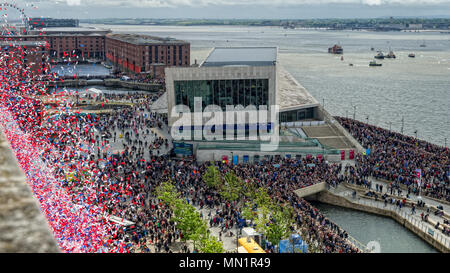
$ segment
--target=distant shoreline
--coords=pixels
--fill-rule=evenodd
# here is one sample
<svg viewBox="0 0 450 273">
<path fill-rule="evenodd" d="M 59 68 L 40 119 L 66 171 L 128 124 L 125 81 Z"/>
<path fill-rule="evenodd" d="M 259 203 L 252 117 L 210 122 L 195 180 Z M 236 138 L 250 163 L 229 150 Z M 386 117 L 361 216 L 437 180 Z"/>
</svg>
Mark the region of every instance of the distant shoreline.
<svg viewBox="0 0 450 273">
<path fill-rule="evenodd" d="M 364 29 L 341 29 L 321 27 L 297 27 L 295 28 L 289 28 L 289 30 L 318 30 L 341 31 L 348 31 L 371 32 L 405 32 L 412 33 L 429 32 L 445 34 L 450 34 L 450 29 L 431 29 L 409 30 L 386 30 Z M 160 24 L 141 24 L 135 23 L 137 24 L 119 23 L 82 23 L 88 25 L 101 25 L 124 26 L 153 26 L 184 27 L 198 27 L 202 26 L 209 27 L 219 26 L 238 27 L 265 27 L 278 28 L 282 29 L 282 26 L 268 25 L 243 25 L 213 24 L 209 25 L 205 24 L 191 25 L 182 25 Z"/>
<path fill-rule="evenodd" d="M 136 18 L 114 18 L 92 19 L 80 19 L 80 23 L 85 24 L 125 25 L 167 26 L 239 26 L 256 27 L 260 26 L 267 27 L 279 27 L 285 29 L 315 29 L 338 30 L 356 30 L 379 31 L 407 31 L 420 32 L 424 31 L 443 32 L 450 32 L 450 18 L 391 18 L 337 19 L 237 19 L 198 19 L 190 18 L 168 19 Z"/>
</svg>

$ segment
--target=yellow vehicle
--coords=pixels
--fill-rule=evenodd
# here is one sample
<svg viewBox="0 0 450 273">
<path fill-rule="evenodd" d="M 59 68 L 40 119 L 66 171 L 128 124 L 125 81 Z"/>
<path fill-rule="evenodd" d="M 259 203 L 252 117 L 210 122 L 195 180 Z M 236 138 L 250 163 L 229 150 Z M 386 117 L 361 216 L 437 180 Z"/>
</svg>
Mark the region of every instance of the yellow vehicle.
<svg viewBox="0 0 450 273">
<path fill-rule="evenodd" d="M 267 253 L 250 237 L 251 238 L 245 237 L 241 237 L 243 238 L 238 239 L 239 244 L 243 247 L 244 247 L 247 252 L 250 253 Z"/>
</svg>

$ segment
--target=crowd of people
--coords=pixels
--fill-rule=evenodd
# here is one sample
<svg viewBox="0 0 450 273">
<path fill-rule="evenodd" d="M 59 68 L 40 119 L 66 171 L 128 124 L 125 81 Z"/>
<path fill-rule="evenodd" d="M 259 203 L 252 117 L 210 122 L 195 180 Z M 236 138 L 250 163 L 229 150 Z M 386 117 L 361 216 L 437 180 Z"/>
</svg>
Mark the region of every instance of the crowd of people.
<svg viewBox="0 0 450 273">
<path fill-rule="evenodd" d="M 221 227 L 220 235 L 231 235 L 234 229 L 243 225 L 242 208 L 244 200 L 233 202 L 226 200 L 217 190 L 207 186 L 202 177 L 210 163 L 199 163 L 195 161 L 179 161 L 169 156 L 170 145 L 167 140 L 153 132 L 152 128 L 163 128 L 167 121 L 165 117 L 151 111 L 150 106 L 155 99 L 137 94 L 110 95 L 110 100 L 132 99 L 136 102 L 134 107 L 124 107 L 109 114 L 79 116 L 75 118 L 69 115 L 59 117 L 66 124 L 71 124 L 73 130 L 77 132 L 77 138 L 83 140 L 88 148 L 81 154 L 68 154 L 60 159 L 61 178 L 76 197 L 73 202 L 90 198 L 92 203 L 103 207 L 108 214 L 129 220 L 135 224 L 119 230 L 107 241 L 122 240 L 127 244 L 127 251 L 150 251 L 148 246 L 152 244 L 155 250 L 170 252 L 175 241 L 184 238 L 171 219 L 172 213 L 167 206 L 160 202 L 155 194 L 155 190 L 161 182 L 172 181 L 182 196 L 199 209 L 210 208 L 209 225 Z M 272 198 L 281 202 L 289 202 L 294 209 L 296 222 L 300 231 L 305 233 L 310 241 L 315 243 L 320 252 L 355 252 L 359 250 L 345 239 L 347 234 L 310 204 L 296 195 L 294 190 L 324 181 L 334 186 L 342 182 L 344 178 L 341 174 L 342 166 L 338 164 L 329 164 L 322 159 L 312 158 L 304 159 L 275 159 L 262 161 L 257 164 L 224 164 L 220 162 L 215 163 L 222 174 L 233 172 L 239 177 L 255 183 L 257 187 L 266 187 Z M 89 169 L 93 172 L 90 177 L 93 186 L 88 187 L 67 174 L 71 171 L 70 165 L 76 168 L 73 161 L 89 162 Z M 57 147 L 63 151 L 70 141 L 62 141 Z M 186 247 L 184 251 L 196 251 Z M 88 129 L 85 124 L 92 124 Z"/>
<path fill-rule="evenodd" d="M 2 89 L 2 107 L 7 108 L 20 123 L 21 129 L 30 135 L 33 147 L 40 149 L 40 157 L 54 173 L 56 177 L 71 195 L 74 205 L 100 208 L 108 216 L 115 216 L 131 222 L 131 224 L 113 225 L 100 250 L 133 251 L 150 252 L 149 245 L 157 252 L 172 252 L 176 244 L 183 240 L 184 236 L 177 228 L 171 209 L 158 199 L 155 190 L 163 182 L 172 181 L 182 197 L 199 209 L 209 208 L 209 227 L 220 227 L 220 237 L 224 234 L 230 235 L 235 228 L 248 224 L 242 215 L 242 207 L 246 201 L 246 197 L 232 202 L 226 199 L 214 188 L 207 186 L 202 177 L 211 163 L 200 163 L 195 160 L 180 160 L 170 156 L 171 145 L 164 135 L 168 118 L 152 111 L 151 105 L 159 96 L 142 94 L 103 94 L 102 101 L 132 101 L 133 106 L 122 106 L 108 114 L 84 114 L 62 110 L 57 116 L 44 117 L 43 105 L 29 95 L 30 86 L 19 77 L 12 82 L 10 76 L 8 90 Z M 448 178 L 445 171 L 448 166 L 448 150 L 438 146 L 348 119 L 337 118 L 362 145 L 371 149 L 370 156 L 356 156 L 356 167 L 345 167 L 344 173 L 340 164 L 330 164 L 321 158 L 279 159 L 264 160 L 257 163 L 229 164 L 214 162 L 223 175 L 232 172 L 242 179 L 258 188 L 266 188 L 271 198 L 277 203 L 288 203 L 293 207 L 296 226 L 292 232 L 300 232 L 316 251 L 348 253 L 361 251 L 348 240 L 348 234 L 322 214 L 308 202 L 295 194 L 294 190 L 322 182 L 334 187 L 345 180 L 370 187 L 369 175 L 412 187 L 413 193 L 418 191 L 415 181 L 415 169 L 422 169 L 423 175 L 420 190 L 433 197 L 449 200 Z M 10 75 L 11 66 L 2 67 L 3 75 Z M 184 245 L 177 251 L 199 251 Z M 108 217 L 98 220 L 104 223 Z M 34 86 L 35 91 L 42 88 Z M 17 93 L 10 92 L 13 88 Z"/>
<path fill-rule="evenodd" d="M 416 194 L 420 193 L 434 198 L 450 201 L 450 177 L 448 176 L 450 169 L 450 161 L 448 148 L 432 144 L 428 142 L 404 135 L 348 118 L 336 117 L 343 127 L 348 130 L 359 143 L 364 147 L 370 149 L 369 155 L 357 155 L 355 167 L 350 167 L 349 174 L 349 178 L 355 182 L 364 184 L 369 176 L 379 179 L 383 179 L 393 182 L 393 188 L 399 189 L 401 184 L 409 188 L 412 193 Z M 420 183 L 417 173 L 420 169 Z"/>
</svg>

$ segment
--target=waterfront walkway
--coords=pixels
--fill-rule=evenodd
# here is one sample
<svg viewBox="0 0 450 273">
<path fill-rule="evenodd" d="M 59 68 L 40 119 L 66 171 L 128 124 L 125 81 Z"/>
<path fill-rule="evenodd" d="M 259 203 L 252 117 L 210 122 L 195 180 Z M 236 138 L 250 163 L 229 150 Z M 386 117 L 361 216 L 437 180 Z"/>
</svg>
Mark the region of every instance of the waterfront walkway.
<svg viewBox="0 0 450 273">
<path fill-rule="evenodd" d="M 353 204 L 355 209 L 361 209 L 363 205 L 381 210 L 393 212 L 418 230 L 430 236 L 434 240 L 443 245 L 446 249 L 447 254 L 450 250 L 450 237 L 442 233 L 441 228 L 437 229 L 436 230 L 435 225 L 438 221 L 441 225 L 443 222 L 443 217 L 437 216 L 430 212 L 427 222 L 422 220 L 420 214 L 422 213 L 427 214 L 427 208 L 416 207 L 416 210 L 413 214 L 411 207 L 405 206 L 399 208 L 396 204 L 384 203 L 384 200 L 380 199 L 376 200 L 372 198 L 359 194 L 353 196 L 353 185 L 349 186 L 342 184 L 335 188 L 330 188 L 329 192 L 333 194 L 344 198 L 348 201 Z M 402 199 L 405 197 L 400 197 L 396 199 Z M 364 187 L 360 187 L 362 191 Z M 403 223 L 404 227 L 407 223 Z M 370 189 L 366 189 L 367 192 Z"/>
</svg>

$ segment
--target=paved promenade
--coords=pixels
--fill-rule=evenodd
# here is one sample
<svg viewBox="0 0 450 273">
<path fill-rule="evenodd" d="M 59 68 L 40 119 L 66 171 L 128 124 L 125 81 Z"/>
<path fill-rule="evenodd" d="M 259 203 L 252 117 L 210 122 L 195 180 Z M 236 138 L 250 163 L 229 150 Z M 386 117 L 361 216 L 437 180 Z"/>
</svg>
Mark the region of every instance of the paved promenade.
<svg viewBox="0 0 450 273">
<path fill-rule="evenodd" d="M 435 229 L 435 225 L 438 221 L 441 225 L 444 218 L 433 214 L 432 212 L 427 212 L 427 208 L 416 208 L 415 212 L 412 211 L 412 208 L 407 206 L 399 207 L 395 204 L 386 203 L 381 198 L 377 201 L 372 198 L 367 197 L 360 194 L 353 196 L 353 190 L 341 184 L 335 189 L 331 187 L 330 192 L 336 195 L 343 197 L 352 203 L 357 204 L 374 207 L 379 209 L 392 211 L 396 213 L 401 217 L 422 231 L 433 236 L 434 239 L 440 242 L 450 250 L 450 236 L 443 234 L 440 224 L 439 229 Z M 429 214 L 428 221 L 422 221 L 420 213 Z M 406 197 L 404 196 L 396 199 L 402 199 Z"/>
</svg>

